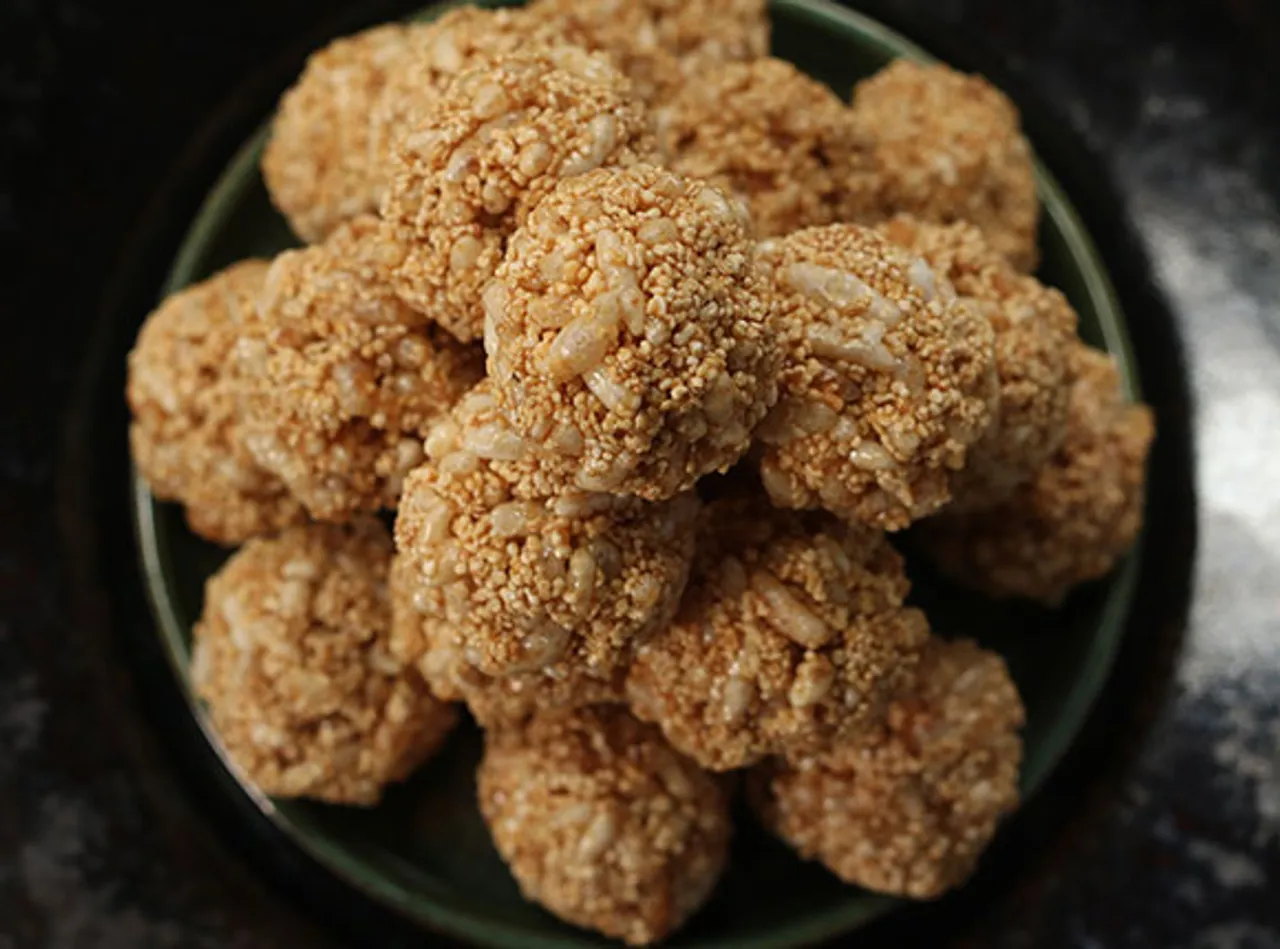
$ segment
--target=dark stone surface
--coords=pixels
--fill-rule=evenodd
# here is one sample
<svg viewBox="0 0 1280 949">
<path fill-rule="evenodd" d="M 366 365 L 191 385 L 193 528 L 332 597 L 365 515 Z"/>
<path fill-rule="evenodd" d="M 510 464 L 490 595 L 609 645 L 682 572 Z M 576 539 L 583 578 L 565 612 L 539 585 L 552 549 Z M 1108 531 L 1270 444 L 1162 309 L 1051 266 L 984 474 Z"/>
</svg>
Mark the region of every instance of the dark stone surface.
<svg viewBox="0 0 1280 949">
<path fill-rule="evenodd" d="M 1117 199 L 1083 159 L 1063 172 L 1095 222 L 1123 212 L 1141 239 L 1131 247 L 1121 224 L 1098 235 L 1122 282 L 1148 388 L 1162 421 L 1144 590 L 1119 667 L 1082 743 L 963 896 L 880 926 L 859 945 L 1280 948 L 1280 265 L 1280 11 L 1265 0 L 1044 0 L 887 0 L 867 5 L 895 20 L 917 21 L 939 50 L 999 71 L 1005 62 L 1013 92 L 1045 98 L 1066 120 L 1040 119 L 1032 130 L 1051 159 L 1055 140 L 1076 132 L 1100 157 Z M 328 946 L 342 943 L 320 931 L 366 932 L 354 945 L 413 945 L 355 902 L 338 898 L 302 859 L 282 854 L 205 779 L 190 726 L 165 698 L 166 674 L 147 638 L 124 501 L 120 355 L 155 291 L 183 224 L 225 158 L 321 37 L 394 13 L 397 4 L 317 0 L 230 0 L 217 6 L 77 0 L 0 1 L 0 521 L 0 948 Z M 1144 286 L 1142 255 L 1147 255 L 1187 351 L 1184 377 L 1159 295 Z M 1193 520 L 1189 478 L 1198 479 L 1199 505 Z M 1197 451 L 1192 459 L 1185 433 L 1193 421 Z"/>
</svg>

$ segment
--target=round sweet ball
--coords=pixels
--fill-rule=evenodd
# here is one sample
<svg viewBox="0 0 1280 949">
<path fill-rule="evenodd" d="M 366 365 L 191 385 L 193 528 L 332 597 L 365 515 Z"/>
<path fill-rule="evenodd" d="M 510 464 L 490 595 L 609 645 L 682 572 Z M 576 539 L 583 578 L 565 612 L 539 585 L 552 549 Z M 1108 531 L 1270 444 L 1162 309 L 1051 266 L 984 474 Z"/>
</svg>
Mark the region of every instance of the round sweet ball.
<svg viewBox="0 0 1280 949">
<path fill-rule="evenodd" d="M 437 751 L 456 721 L 455 711 L 433 698 L 416 670 L 396 660 L 390 649 L 390 609 L 387 584 L 392 545 L 385 527 L 371 518 L 346 525 L 294 526 L 275 537 L 250 540 L 206 584 L 203 614 L 194 627 L 191 678 L 208 711 L 223 748 L 237 769 L 268 795 L 306 797 L 341 804 L 375 805 L 387 785 L 403 779 Z"/>
<path fill-rule="evenodd" d="M 600 707 L 540 714 L 523 726 L 490 732 L 477 776 L 480 809 L 498 848 L 525 896 L 565 920 L 637 946 L 656 942 L 682 925 L 709 898 L 726 864 L 731 828 L 728 794 L 722 784 L 670 748 L 655 729 L 641 724 L 618 707 Z"/>
<path fill-rule="evenodd" d="M 282 97 L 261 162 L 262 175 L 273 204 L 284 214 L 295 233 L 306 242 L 319 242 L 341 223 L 376 209 L 384 178 L 371 147 L 377 133 L 370 117 L 385 85 L 411 59 L 413 27 L 392 23 L 339 39 L 311 56 L 297 82 Z"/>
<path fill-rule="evenodd" d="M 245 445 L 241 397 L 244 385 L 231 358 L 239 340 L 261 334 L 254 303 L 269 266 L 265 261 L 249 259 L 168 297 L 146 320 L 128 359 L 127 400 L 131 411 L 130 446 L 136 468 L 158 499 L 182 502 L 190 528 L 205 539 L 232 546 L 256 535 L 271 532 L 304 519 L 303 509 L 277 477 L 260 467 Z"/>
<path fill-rule="evenodd" d="M 1146 458 L 1154 435 L 1153 417 L 1149 407 L 1127 403 L 1113 358 L 1077 342 L 1069 352 L 1068 371 L 1072 381 L 1066 435 L 1062 444 L 1031 481 L 993 509 L 967 515 L 943 515 L 921 526 L 921 546 L 943 572 L 964 585 L 997 598 L 1022 597 L 1052 606 L 1059 604 L 1076 585 L 1106 576 L 1134 543 L 1143 520 Z"/>
<path fill-rule="evenodd" d="M 595 678 L 608 679 L 637 642 L 663 626 L 673 614 L 686 581 L 692 557 L 698 502 L 692 492 L 661 503 L 582 492 L 539 497 L 519 490 L 521 481 L 510 474 L 534 448 L 507 427 L 486 385 L 469 396 L 427 439 L 428 461 L 409 476 L 396 523 L 397 548 L 411 561 L 432 595 L 419 598 L 430 619 L 453 626 L 463 641 L 465 659 L 488 676 L 538 671 L 565 660 L 581 665 Z"/>
<path fill-rule="evenodd" d="M 772 761 L 751 776 L 752 799 L 765 824 L 805 858 L 816 859 L 845 882 L 879 892 L 918 899 L 932 899 L 965 882 L 1002 818 L 1017 806 L 1024 707 L 1002 659 L 970 642 L 933 640 L 926 651 L 915 684 L 895 699 L 883 729 L 821 755 L 795 762 Z"/>
<path fill-rule="evenodd" d="M 904 212 L 935 223 L 966 221 L 981 229 L 989 244 L 1023 272 L 1033 271 L 1038 260 L 1037 235 L 1040 207 L 1036 192 L 1032 151 L 1021 131 L 1019 114 L 1010 99 L 980 76 L 963 74 L 943 65 L 925 65 L 899 60 L 855 87 L 852 110 L 872 138 L 880 179 L 880 214 L 887 215 Z"/>
<path fill-rule="evenodd" d="M 624 703 L 621 667 L 607 678 L 595 678 L 581 660 L 571 657 L 533 671 L 501 676 L 487 675 L 467 660 L 465 639 L 454 625 L 440 620 L 433 602 L 438 593 L 421 581 L 418 570 L 409 557 L 398 555 L 392 565 L 390 585 L 392 612 L 392 652 L 400 661 L 416 666 L 434 695 L 442 701 L 462 702 L 480 726 L 488 729 L 520 724 L 539 711 Z"/>
<path fill-rule="evenodd" d="M 765 0 L 610 0 L 600 3 L 584 3 L 579 0 L 535 0 L 528 9 L 535 17 L 563 34 L 572 43 L 609 54 L 631 80 L 642 99 L 652 102 L 667 99 L 711 67 L 724 62 L 752 60 L 768 54 L 770 29 Z"/>
<path fill-rule="evenodd" d="M 388 239 L 398 257 L 390 273 L 396 290 L 408 305 L 433 318 L 464 342 L 480 338 L 483 324 L 481 293 L 505 253 L 508 238 L 558 182 L 604 166 L 630 164 L 657 154 L 646 111 L 632 96 L 630 86 L 605 57 L 566 46 L 501 56 L 458 75 L 400 140 L 391 158 L 392 182 L 381 207 Z"/>
<path fill-rule="evenodd" d="M 846 520 L 895 531 L 941 508 L 950 498 L 949 479 L 990 423 L 997 393 L 992 326 L 978 311 L 958 300 L 949 282 L 924 263 L 867 228 L 837 223 L 761 243 L 758 259 L 770 282 L 776 325 L 786 345 L 778 405 L 760 428 L 762 481 L 775 503 L 786 508 L 825 508 Z"/>
<path fill-rule="evenodd" d="M 935 225 L 900 215 L 878 228 L 886 238 L 923 259 L 939 276 L 949 280 L 960 298 L 989 319 L 994 332 L 995 362 L 999 385 L 997 413 L 984 434 L 969 451 L 964 468 L 953 475 L 951 511 L 978 510 L 994 506 L 1031 478 L 1059 446 L 1066 432 L 1070 388 L 1067 377 L 1068 353 L 1076 338 L 1077 315 L 1063 295 L 1032 277 L 1020 274 L 990 246 L 977 228 L 969 224 Z"/>
<path fill-rule="evenodd" d="M 768 510 L 763 503 L 737 499 L 708 506 L 691 582 L 675 621 L 653 640 L 639 647 L 627 678 L 627 693 L 633 715 L 658 725 L 673 746 L 711 771 L 743 768 L 771 755 L 804 755 L 877 725 L 891 693 L 909 680 L 929 630 L 922 612 L 902 606 L 908 587 L 902 560 L 877 531 L 847 525 L 827 516 Z"/>
<path fill-rule="evenodd" d="M 730 467 L 749 448 L 751 431 L 775 401 L 778 352 L 743 213 L 713 187 L 647 164 L 624 169 L 600 170 L 563 182 L 535 211 L 511 240 L 509 252 L 485 294 L 485 345 L 494 392 L 517 428 L 528 438 L 544 445 L 573 488 L 661 500 L 689 489 L 703 475 Z"/>
<path fill-rule="evenodd" d="M 281 479 L 315 519 L 341 521 L 357 513 L 395 507 L 406 473 L 423 460 L 423 439 L 430 425 L 483 376 L 483 355 L 432 324 L 425 324 L 397 298 L 385 282 L 385 250 L 376 219 L 367 215 L 340 227 L 324 244 L 282 253 L 271 264 L 257 305 L 267 328 L 264 338 L 245 341 L 237 350 L 238 363 L 248 382 L 246 444 L 258 463 Z"/>
<path fill-rule="evenodd" d="M 869 139 L 848 109 L 831 90 L 781 59 L 765 58 L 716 66 L 686 86 L 655 114 L 660 145 L 672 169 L 686 176 L 708 180 L 748 206 L 757 236 L 781 236 L 807 227 L 863 217 L 874 203 L 876 178 Z"/>
<path fill-rule="evenodd" d="M 434 20 L 410 26 L 408 36 L 410 51 L 405 62 L 387 75 L 372 110 L 371 152 L 375 163 L 389 179 L 391 157 L 398 142 L 407 131 L 417 128 L 453 80 L 462 73 L 483 66 L 492 58 L 565 44 L 563 37 L 523 9 L 489 9 L 472 6 L 460 6 L 446 11 Z"/>
</svg>

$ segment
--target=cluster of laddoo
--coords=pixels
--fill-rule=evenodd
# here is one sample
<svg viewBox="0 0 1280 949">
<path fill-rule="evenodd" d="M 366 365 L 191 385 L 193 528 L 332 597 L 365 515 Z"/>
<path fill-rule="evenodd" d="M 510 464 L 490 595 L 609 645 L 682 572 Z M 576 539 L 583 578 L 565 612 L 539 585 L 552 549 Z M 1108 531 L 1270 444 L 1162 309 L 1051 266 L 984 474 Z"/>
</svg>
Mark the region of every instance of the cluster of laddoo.
<svg viewBox="0 0 1280 949">
<path fill-rule="evenodd" d="M 1017 798 L 1024 707 L 1003 660 L 969 641 L 946 642 L 908 601 L 907 571 L 888 534 L 916 525 L 917 548 L 956 581 L 991 595 L 1058 603 L 1074 586 L 1108 573 L 1140 528 L 1151 413 L 1127 402 L 1113 360 L 1080 341 L 1071 305 L 1033 277 L 1038 211 L 1031 157 L 1012 104 L 980 78 L 902 61 L 860 84 L 849 102 L 769 53 L 764 0 L 537 0 L 522 10 L 454 9 L 433 22 L 378 27 L 317 52 L 281 102 L 261 167 L 270 196 L 306 246 L 233 266 L 167 298 L 144 324 L 128 365 L 132 456 L 156 498 L 181 502 L 193 532 L 239 551 L 207 582 L 190 675 L 231 764 L 266 793 L 366 806 L 431 758 L 465 707 L 486 732 L 478 806 L 524 894 L 565 919 L 637 945 L 666 937 L 709 898 L 728 859 L 731 791 L 741 785 L 766 828 L 852 885 L 926 899 L 962 883 Z"/>
</svg>

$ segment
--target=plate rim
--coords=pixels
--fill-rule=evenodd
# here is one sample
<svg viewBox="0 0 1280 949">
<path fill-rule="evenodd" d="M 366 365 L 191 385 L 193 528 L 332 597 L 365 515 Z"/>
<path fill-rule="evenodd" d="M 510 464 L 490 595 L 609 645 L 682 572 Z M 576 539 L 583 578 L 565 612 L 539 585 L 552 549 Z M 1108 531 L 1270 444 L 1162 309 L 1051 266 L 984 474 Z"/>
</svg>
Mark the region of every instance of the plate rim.
<svg viewBox="0 0 1280 949">
<path fill-rule="evenodd" d="M 173 675 L 193 717 L 222 764 L 257 809 L 299 849 L 349 885 L 415 923 L 493 949 L 596 949 L 617 944 L 585 931 L 550 935 L 532 932 L 524 926 L 453 908 L 447 901 L 403 886 L 356 855 L 306 827 L 306 816 L 294 814 L 290 801 L 278 804 L 238 770 L 226 753 L 189 679 L 189 630 L 181 629 L 167 566 L 168 543 L 157 523 L 158 504 L 134 466 L 130 496 L 134 533 L 141 557 L 148 604 Z M 1081 662 L 1080 683 L 1059 708 L 1033 762 L 1025 762 L 1020 777 L 1023 807 L 1040 791 L 1078 737 L 1111 672 L 1123 639 L 1140 569 L 1145 530 L 1106 580 L 1108 587 L 1094 627 L 1103 631 L 1094 637 Z M 1082 286 L 1096 311 L 1105 349 L 1116 358 L 1124 391 L 1131 400 L 1140 398 L 1141 388 L 1125 316 L 1107 268 L 1074 206 L 1050 169 L 1033 154 L 1037 188 L 1046 217 L 1053 217 L 1069 256 L 1077 262 Z M 224 221 L 223 209 L 236 203 L 254 185 L 259 158 L 270 134 L 269 115 L 223 168 L 184 235 L 164 283 L 162 298 L 197 280 L 199 258 Z M 855 898 L 771 927 L 768 932 L 727 940 L 713 936 L 698 940 L 701 949 L 777 949 L 820 941 L 851 931 L 913 901 L 857 890 Z M 843 38 L 873 43 L 895 57 L 935 63 L 939 59 L 901 33 L 867 15 L 826 0 L 768 0 L 771 14 L 781 11 Z M 453 0 L 424 7 L 413 19 L 432 18 L 461 3 Z M 480 7 L 506 5 L 500 0 L 479 0 Z"/>
</svg>

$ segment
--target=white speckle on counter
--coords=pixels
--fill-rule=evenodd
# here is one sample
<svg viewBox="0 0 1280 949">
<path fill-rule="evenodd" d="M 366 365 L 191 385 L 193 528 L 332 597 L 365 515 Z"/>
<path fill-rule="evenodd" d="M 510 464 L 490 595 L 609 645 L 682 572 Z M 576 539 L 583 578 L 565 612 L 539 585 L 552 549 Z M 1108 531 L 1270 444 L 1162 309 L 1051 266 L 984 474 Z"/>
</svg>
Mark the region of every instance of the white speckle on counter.
<svg viewBox="0 0 1280 949">
<path fill-rule="evenodd" d="M 1187 842 L 1187 852 L 1193 859 L 1206 865 L 1217 881 L 1222 887 L 1233 889 L 1261 886 L 1266 883 L 1266 875 L 1262 868 L 1253 858 L 1246 854 L 1230 850 L 1210 841 L 1202 839 L 1194 839 Z"/>
</svg>

